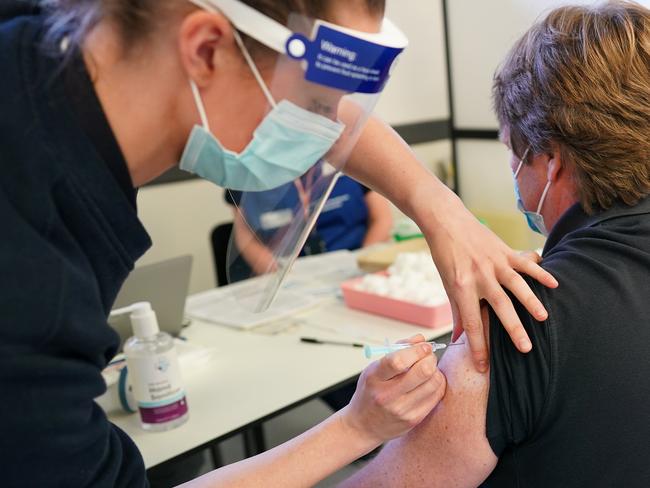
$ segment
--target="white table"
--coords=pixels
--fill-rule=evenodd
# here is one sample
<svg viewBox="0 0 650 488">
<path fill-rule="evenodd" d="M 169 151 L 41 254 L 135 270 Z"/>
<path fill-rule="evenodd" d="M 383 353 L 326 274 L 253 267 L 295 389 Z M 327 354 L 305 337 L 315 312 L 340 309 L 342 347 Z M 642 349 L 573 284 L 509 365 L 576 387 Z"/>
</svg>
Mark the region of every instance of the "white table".
<svg viewBox="0 0 650 488">
<path fill-rule="evenodd" d="M 357 335 L 365 332 L 374 337 L 387 337 L 392 340 L 422 332 L 428 339 L 448 334 L 452 325 L 436 329 L 426 329 L 348 309 L 339 299 L 332 299 L 315 308 L 285 320 L 291 327 L 273 335 L 265 334 L 259 331 L 241 331 L 207 323 L 195 322 L 183 332 L 189 343 L 215 349 L 215 354 L 205 363 L 190 372 L 184 372 L 190 417 L 187 423 L 171 431 L 159 433 L 146 432 L 140 428 L 138 415 L 114 411 L 109 413 L 109 419 L 125 431 L 135 442 L 143 455 L 146 467 L 150 468 L 188 452 L 205 447 L 211 442 L 226 438 L 248 427 L 282 412 L 358 375 L 369 362 L 358 348 L 339 346 L 306 344 L 299 341 L 300 336 L 314 336 L 344 340 L 353 340 L 340 333 L 343 327 Z"/>
</svg>

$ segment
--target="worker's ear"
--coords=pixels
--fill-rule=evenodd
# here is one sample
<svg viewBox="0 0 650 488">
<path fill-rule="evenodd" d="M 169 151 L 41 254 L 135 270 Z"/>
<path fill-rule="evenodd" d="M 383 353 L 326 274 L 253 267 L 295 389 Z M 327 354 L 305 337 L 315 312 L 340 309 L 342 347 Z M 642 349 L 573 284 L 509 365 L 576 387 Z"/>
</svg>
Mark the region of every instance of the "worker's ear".
<svg viewBox="0 0 650 488">
<path fill-rule="evenodd" d="M 221 13 L 214 13 L 198 10 L 187 15 L 183 20 L 180 27 L 178 40 L 181 62 L 190 78 L 200 87 L 204 87 L 210 84 L 218 72 L 220 64 L 222 64 L 238 50 L 233 35 L 233 29 L 229 21 Z"/>
<path fill-rule="evenodd" d="M 547 180 L 550 181 L 555 182 L 560 178 L 561 174 L 564 169 L 561 151 L 557 145 L 553 145 L 552 153 L 548 154 L 549 158 L 547 169 Z"/>
</svg>

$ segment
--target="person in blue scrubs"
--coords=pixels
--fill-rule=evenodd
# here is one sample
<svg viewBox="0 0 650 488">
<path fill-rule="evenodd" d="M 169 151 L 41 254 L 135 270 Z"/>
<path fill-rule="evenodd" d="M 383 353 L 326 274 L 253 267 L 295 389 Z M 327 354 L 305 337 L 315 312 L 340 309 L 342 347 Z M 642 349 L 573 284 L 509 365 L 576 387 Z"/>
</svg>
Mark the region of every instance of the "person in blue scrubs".
<svg viewBox="0 0 650 488">
<path fill-rule="evenodd" d="M 389 240 L 393 222 L 390 204 L 385 198 L 347 176 L 341 176 L 336 183 L 318 219 L 315 227 L 301 252 L 302 256 L 318 254 L 346 249 L 353 250 Z M 266 230 L 270 233 L 278 227 L 287 224 L 286 219 L 291 218 L 293 208 L 299 204 L 299 190 L 291 184 L 289 189 L 273 210 L 260 211 L 258 215 L 250 215 L 256 211 L 247 206 L 246 219 L 255 222 L 257 228 Z M 243 247 L 245 260 L 256 269 L 263 268 L 259 260 L 268 253 L 260 246 L 253 249 L 248 245 Z M 226 190 L 224 195 L 226 202 L 233 206 L 238 205 L 241 199 L 241 192 Z M 246 226 L 241 225 L 238 210 L 233 209 L 234 218 L 240 235 L 246 231 Z"/>
</svg>

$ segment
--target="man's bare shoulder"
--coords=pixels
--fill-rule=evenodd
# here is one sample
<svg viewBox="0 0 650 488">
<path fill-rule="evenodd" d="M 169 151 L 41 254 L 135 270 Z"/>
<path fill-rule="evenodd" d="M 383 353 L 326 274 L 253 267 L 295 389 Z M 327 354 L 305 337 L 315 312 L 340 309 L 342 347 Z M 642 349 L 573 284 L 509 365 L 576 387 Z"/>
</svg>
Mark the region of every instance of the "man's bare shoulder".
<svg viewBox="0 0 650 488">
<path fill-rule="evenodd" d="M 422 423 L 407 435 L 388 444 L 371 464 L 341 486 L 348 487 L 431 487 L 440 486 L 469 487 L 478 486 L 493 470 L 498 460 L 486 437 L 486 412 L 489 387 L 489 373 L 483 374 L 476 371 L 472 363 L 469 347 L 465 344 L 448 348 L 440 363 L 440 368 L 447 378 L 447 389 L 444 398 Z M 464 343 L 464 335 L 458 341 Z"/>
</svg>

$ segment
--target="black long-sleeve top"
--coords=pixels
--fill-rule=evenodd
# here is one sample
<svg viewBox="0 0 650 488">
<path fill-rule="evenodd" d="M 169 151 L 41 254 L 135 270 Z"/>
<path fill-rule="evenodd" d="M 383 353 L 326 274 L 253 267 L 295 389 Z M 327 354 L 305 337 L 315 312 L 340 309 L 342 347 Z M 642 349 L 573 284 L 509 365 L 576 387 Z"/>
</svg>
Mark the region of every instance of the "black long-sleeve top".
<svg viewBox="0 0 650 488">
<path fill-rule="evenodd" d="M 3 0 L 0 12 L 0 388 L 0 458 L 2 486 L 55 486 L 76 487 L 143 486 L 147 484 L 142 456 L 127 435 L 110 423 L 93 400 L 106 390 L 100 372 L 116 352 L 119 341 L 106 319 L 118 290 L 136 261 L 152 243 L 136 214 L 135 195 L 125 163 L 80 58 L 73 54 L 63 69 L 63 54 L 43 45 L 43 17 L 27 3 Z"/>
</svg>

